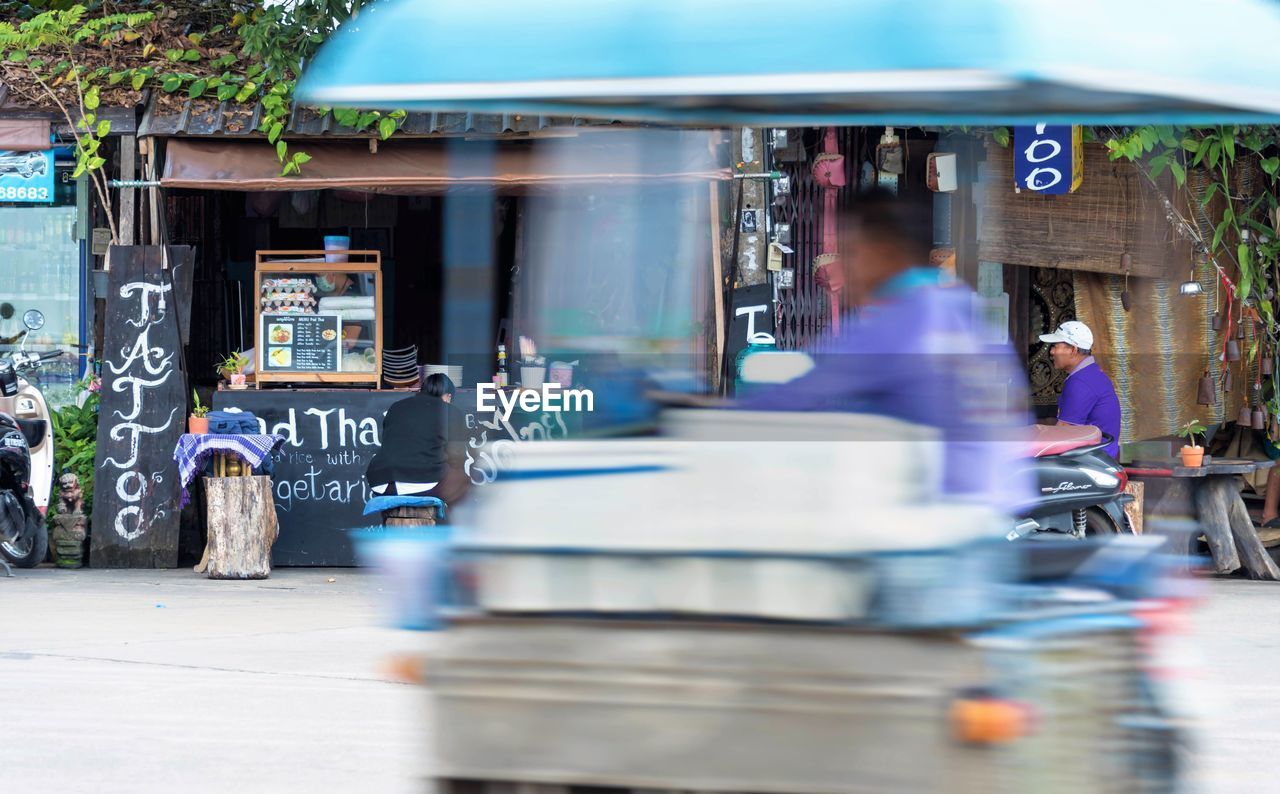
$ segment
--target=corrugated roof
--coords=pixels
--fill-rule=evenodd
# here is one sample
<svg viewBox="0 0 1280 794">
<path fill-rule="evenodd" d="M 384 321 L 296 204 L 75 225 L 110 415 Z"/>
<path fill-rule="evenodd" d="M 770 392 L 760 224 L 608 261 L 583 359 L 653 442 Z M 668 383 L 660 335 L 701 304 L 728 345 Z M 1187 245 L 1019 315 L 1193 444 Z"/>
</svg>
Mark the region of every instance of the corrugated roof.
<svg viewBox="0 0 1280 794">
<path fill-rule="evenodd" d="M 262 116 L 261 105 L 249 106 L 207 99 L 184 101 L 179 111 L 160 107 L 165 98 L 154 96 L 147 105 L 137 133 L 140 137 L 155 136 L 180 137 L 222 136 L 235 137 L 256 135 Z M 442 137 L 472 135 L 528 135 L 551 129 L 601 127 L 621 123 L 611 120 L 510 114 L 445 113 L 410 113 L 397 132 L 397 136 L 418 137 Z M 293 137 L 370 137 L 370 130 L 360 132 L 337 123 L 332 114 L 320 115 L 307 108 L 294 108 L 285 135 Z"/>
<path fill-rule="evenodd" d="M 0 81 L 0 114 L 6 118 L 46 118 L 51 120 L 57 133 L 64 139 L 70 139 L 72 135 L 71 127 L 58 110 L 46 108 L 34 108 L 20 103 L 4 83 Z M 111 135 L 115 136 L 136 134 L 136 126 L 137 112 L 135 107 L 102 107 L 97 110 L 96 114 L 99 119 L 111 120 Z"/>
</svg>

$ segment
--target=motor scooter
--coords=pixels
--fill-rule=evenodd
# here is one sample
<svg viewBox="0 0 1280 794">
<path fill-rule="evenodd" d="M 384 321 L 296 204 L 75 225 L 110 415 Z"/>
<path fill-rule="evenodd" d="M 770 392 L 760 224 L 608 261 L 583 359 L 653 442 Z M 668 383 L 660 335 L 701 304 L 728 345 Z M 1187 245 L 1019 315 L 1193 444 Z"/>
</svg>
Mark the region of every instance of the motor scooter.
<svg viewBox="0 0 1280 794">
<path fill-rule="evenodd" d="M 1133 496 L 1125 493 L 1128 477 L 1123 467 L 1104 450 L 1114 440 L 1096 427 L 1068 425 L 1044 426 L 1036 425 L 1034 429 L 1023 466 L 1031 469 L 1037 492 L 1035 500 L 1018 508 L 1015 528 L 1006 535 L 1008 540 L 1058 540 L 1133 533 L 1123 506 L 1133 501 Z"/>
<path fill-rule="evenodd" d="M 50 502 L 54 464 L 54 441 L 48 405 L 40 389 L 28 381 L 21 373 L 33 371 L 45 362 L 61 356 L 63 352 L 29 353 L 25 351 L 27 334 L 44 326 L 44 315 L 33 308 L 22 316 L 25 328 L 19 350 L 0 360 L 0 565 L 12 576 L 7 560 L 21 568 L 31 568 L 43 561 L 47 553 L 48 539 L 45 517 Z"/>
</svg>

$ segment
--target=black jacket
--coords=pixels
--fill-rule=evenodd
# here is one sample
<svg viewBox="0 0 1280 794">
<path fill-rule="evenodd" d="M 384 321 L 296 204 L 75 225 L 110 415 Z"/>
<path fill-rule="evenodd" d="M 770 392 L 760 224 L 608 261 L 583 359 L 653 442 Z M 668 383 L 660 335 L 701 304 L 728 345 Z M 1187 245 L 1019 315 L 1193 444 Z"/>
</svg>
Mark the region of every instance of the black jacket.
<svg viewBox="0 0 1280 794">
<path fill-rule="evenodd" d="M 382 428 L 382 447 L 367 467 L 366 478 L 371 485 L 383 485 L 398 481 L 419 483 L 438 482 L 443 479 L 446 462 L 446 450 L 451 433 L 456 436 L 458 423 L 449 405 L 439 398 L 423 393 L 393 404 L 386 414 Z"/>
</svg>

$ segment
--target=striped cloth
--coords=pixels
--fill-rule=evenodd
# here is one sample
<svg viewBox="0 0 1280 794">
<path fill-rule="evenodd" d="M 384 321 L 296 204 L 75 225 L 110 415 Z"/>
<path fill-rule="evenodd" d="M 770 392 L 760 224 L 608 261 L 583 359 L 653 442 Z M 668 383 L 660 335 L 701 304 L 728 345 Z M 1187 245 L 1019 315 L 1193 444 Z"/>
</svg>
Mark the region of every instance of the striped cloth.
<svg viewBox="0 0 1280 794">
<path fill-rule="evenodd" d="M 189 501 L 188 487 L 203 471 L 209 456 L 216 454 L 227 454 L 232 455 L 254 468 L 260 467 L 264 460 L 283 444 L 285 438 L 279 435 L 245 434 L 182 434 L 173 453 L 174 460 L 178 463 L 182 490 L 180 506 L 185 506 Z"/>
</svg>

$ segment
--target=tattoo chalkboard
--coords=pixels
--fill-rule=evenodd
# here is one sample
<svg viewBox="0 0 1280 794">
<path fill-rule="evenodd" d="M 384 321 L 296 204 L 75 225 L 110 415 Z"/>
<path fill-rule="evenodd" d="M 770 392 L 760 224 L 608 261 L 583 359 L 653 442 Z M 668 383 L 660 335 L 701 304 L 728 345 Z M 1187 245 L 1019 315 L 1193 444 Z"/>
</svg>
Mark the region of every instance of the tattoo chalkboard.
<svg viewBox="0 0 1280 794">
<path fill-rule="evenodd" d="M 174 291 L 174 283 L 183 283 L 182 268 L 191 269 L 194 251 L 188 246 L 169 247 L 169 270 L 165 270 L 165 250 L 157 246 L 112 246 L 109 255 L 109 287 L 105 304 L 101 402 L 96 454 L 97 470 L 90 550 L 92 567 L 168 568 L 177 566 L 179 521 L 177 467 L 172 456 L 178 437 L 184 432 L 187 405 L 185 380 L 179 364 L 179 317 L 190 298 L 189 290 Z"/>
</svg>

